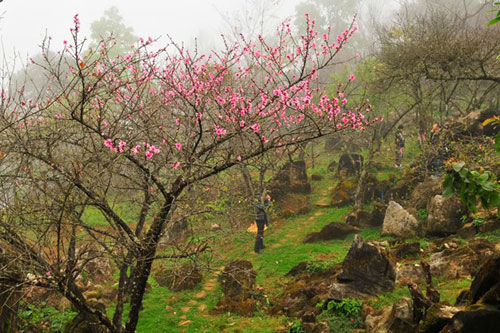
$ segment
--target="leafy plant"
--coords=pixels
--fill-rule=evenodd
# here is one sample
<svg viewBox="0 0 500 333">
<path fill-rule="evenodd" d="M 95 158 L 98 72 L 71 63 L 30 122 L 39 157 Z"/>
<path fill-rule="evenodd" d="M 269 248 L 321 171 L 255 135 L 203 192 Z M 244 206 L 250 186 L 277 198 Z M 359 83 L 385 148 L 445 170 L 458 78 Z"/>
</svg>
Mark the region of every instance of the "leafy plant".
<svg viewBox="0 0 500 333">
<path fill-rule="evenodd" d="M 343 299 L 341 302 L 333 301 L 328 302 L 325 310 L 321 314 L 319 318 L 326 321 L 331 331 L 335 332 L 344 333 L 350 332 L 354 329 L 358 329 L 363 327 L 363 322 L 360 315 L 361 309 L 363 303 L 359 300 L 353 299 Z M 320 303 L 324 307 L 324 302 L 319 302 L 318 307 Z"/>
<path fill-rule="evenodd" d="M 293 321 L 289 327 L 288 333 L 305 333 L 305 331 L 300 320 L 296 319 L 298 320 Z"/>
<path fill-rule="evenodd" d="M 443 182 L 443 196 L 450 197 L 457 192 L 460 196 L 461 202 L 466 206 L 469 212 L 477 212 L 477 206 L 480 201 L 483 208 L 488 209 L 495 207 L 500 207 L 500 187 L 493 174 L 487 171 L 480 173 L 476 170 L 471 171 L 465 168 L 465 162 L 453 163 L 447 173 Z M 500 217 L 500 208 L 498 212 Z"/>
<path fill-rule="evenodd" d="M 482 225 L 484 221 L 484 218 L 480 217 L 475 218 L 472 222 L 472 224 L 474 227 L 478 227 Z"/>
<path fill-rule="evenodd" d="M 327 306 L 327 311 L 331 311 L 338 315 L 341 315 L 349 317 L 355 316 L 360 314 L 363 303 L 359 300 L 346 298 L 339 302 L 335 301 L 330 301 Z"/>
<path fill-rule="evenodd" d="M 50 324 L 47 332 L 52 333 L 59 333 L 64 331 L 64 327 L 68 321 L 69 321 L 77 314 L 69 310 L 60 311 L 56 308 L 47 306 L 43 301 L 39 307 L 32 304 L 27 304 L 23 310 L 19 312 L 19 317 L 21 320 L 20 327 L 24 332 L 32 328 L 39 328 L 44 323 L 49 322 Z"/>
<path fill-rule="evenodd" d="M 417 214 L 419 218 L 419 219 L 424 220 L 426 220 L 428 215 L 427 210 L 424 208 L 417 210 Z"/>
<path fill-rule="evenodd" d="M 485 126 L 486 126 L 491 123 L 496 122 L 494 123 L 500 124 L 500 116 L 494 116 L 496 117 L 489 118 L 484 121 L 482 125 Z M 495 142 L 494 145 L 496 152 L 500 154 L 500 130 L 496 135 L 494 139 Z M 498 16 L 497 16 L 496 20 L 500 20 L 500 16 Z M 496 5 L 500 6 L 500 2 L 497 2 Z M 500 9 L 499 11 L 499 15 L 500 15 Z"/>
<path fill-rule="evenodd" d="M 497 7 L 500 7 L 500 2 L 495 2 L 494 4 L 498 9 L 496 16 L 491 20 L 490 20 L 488 24 L 491 25 L 495 24 L 500 22 L 500 8 Z M 495 9 L 491 11 L 496 11 L 496 9 Z"/>
</svg>

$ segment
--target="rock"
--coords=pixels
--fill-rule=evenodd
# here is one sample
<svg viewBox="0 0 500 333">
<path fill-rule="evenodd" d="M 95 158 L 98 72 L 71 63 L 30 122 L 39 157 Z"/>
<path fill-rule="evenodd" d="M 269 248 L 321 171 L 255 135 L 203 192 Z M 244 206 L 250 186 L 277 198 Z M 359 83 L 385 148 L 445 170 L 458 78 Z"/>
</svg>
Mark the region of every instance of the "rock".
<svg viewBox="0 0 500 333">
<path fill-rule="evenodd" d="M 415 257 L 420 255 L 421 254 L 421 250 L 420 243 L 416 242 L 411 242 L 413 243 L 404 243 L 397 246 L 392 249 L 392 253 L 394 257 L 398 260 L 403 259 L 409 257 Z"/>
<path fill-rule="evenodd" d="M 412 282 L 417 284 L 421 284 L 425 283 L 426 279 L 425 274 L 420 264 L 410 264 L 402 265 L 398 264 L 396 268 L 397 273 L 396 278 L 396 285 L 405 286 Z"/>
<path fill-rule="evenodd" d="M 289 162 L 284 165 L 272 179 L 270 183 L 270 191 L 272 196 L 276 201 L 286 196 L 287 194 L 292 193 L 309 194 L 311 191 L 311 186 L 308 181 L 306 170 L 306 165 L 304 161 L 296 161 L 292 162 Z"/>
<path fill-rule="evenodd" d="M 353 233 L 357 233 L 361 230 L 359 228 L 343 223 L 336 222 L 332 222 L 323 227 L 320 232 L 314 232 L 309 234 L 304 238 L 303 243 L 310 243 L 322 241 L 335 240 L 333 239 L 341 240 L 345 239 L 346 236 Z"/>
<path fill-rule="evenodd" d="M 458 197 L 454 197 L 447 199 L 440 195 L 435 195 L 429 202 L 427 206 L 427 212 L 428 214 L 425 226 L 425 231 L 427 235 L 434 236 L 445 236 L 456 233 L 462 226 L 461 217 L 463 214 L 463 207 Z"/>
<path fill-rule="evenodd" d="M 432 276 L 447 279 L 457 279 L 474 275 L 483 260 L 489 257 L 494 253 L 495 249 L 493 244 L 483 239 L 475 239 L 474 241 L 470 242 L 465 246 L 454 248 L 450 247 L 440 252 L 432 254 L 429 260 Z"/>
<path fill-rule="evenodd" d="M 491 109 L 484 109 L 480 110 L 477 110 L 469 113 L 465 116 L 458 119 L 455 124 L 453 124 L 451 129 L 454 134 L 469 136 L 495 136 L 498 131 L 500 130 L 500 126 L 496 122 L 491 123 L 486 126 L 482 126 L 482 124 L 486 119 L 494 117 L 499 115 L 499 112 Z"/>
<path fill-rule="evenodd" d="M 64 333 L 108 333 L 110 332 L 105 326 L 100 324 L 96 316 L 92 315 L 88 315 L 80 313 L 66 324 L 64 328 Z M 101 303 L 96 303 L 96 308 L 105 313 L 106 307 Z"/>
<path fill-rule="evenodd" d="M 361 190 L 360 194 L 362 198 L 362 203 L 368 203 L 377 200 L 384 201 L 386 194 L 390 188 L 390 182 L 384 181 L 378 181 L 375 175 L 370 173 L 366 177 L 364 182 L 364 186 Z"/>
<path fill-rule="evenodd" d="M 408 298 L 402 298 L 395 301 L 394 306 L 384 308 L 378 316 L 368 315 L 365 321 L 366 332 L 381 333 L 383 332 L 388 333 L 393 333 L 408 332 L 406 333 L 416 332 L 416 326 L 413 322 L 413 308 L 412 301 Z"/>
<path fill-rule="evenodd" d="M 276 205 L 279 209 L 279 216 L 287 218 L 287 217 L 299 215 L 303 214 L 307 214 L 311 209 L 309 197 L 305 195 L 294 193 L 289 193 L 282 196 L 276 201 Z"/>
<path fill-rule="evenodd" d="M 308 333 L 326 333 L 330 332 L 329 328 L 327 323 L 323 322 L 318 322 L 314 323 L 304 322 L 302 325 L 305 332 Z"/>
<path fill-rule="evenodd" d="M 256 278 L 256 273 L 253 269 L 251 262 L 244 260 L 236 260 L 225 266 L 224 270 L 219 277 L 219 281 L 221 285 L 224 295 L 228 297 L 239 298 L 246 298 L 250 297 L 252 292 L 253 292 Z"/>
<path fill-rule="evenodd" d="M 341 155 L 341 156 L 338 163 L 338 171 L 345 170 L 347 171 L 349 175 L 352 175 L 359 174 L 363 166 L 364 159 L 362 155 L 358 154 L 353 154 L 345 153 Z"/>
<path fill-rule="evenodd" d="M 197 267 L 187 263 L 172 269 L 161 268 L 158 272 L 154 274 L 154 278 L 158 283 L 161 287 L 166 287 L 173 291 L 190 290 L 194 289 L 202 280 L 202 276 Z"/>
<path fill-rule="evenodd" d="M 216 223 L 212 223 L 211 226 L 211 228 L 209 228 L 213 231 L 217 231 L 222 229 L 221 228 L 220 225 Z"/>
<path fill-rule="evenodd" d="M 339 282 L 349 284 L 362 293 L 373 294 L 378 294 L 394 290 L 396 274 L 394 258 L 386 251 L 368 243 L 364 242 L 360 235 L 355 235 L 353 242 L 343 262 L 341 271 L 337 278 Z"/>
<path fill-rule="evenodd" d="M 410 195 L 413 190 L 418 184 L 424 180 L 423 173 L 417 168 L 411 168 L 409 171 L 405 170 L 401 178 L 393 185 L 391 187 L 387 193 L 387 200 L 391 200 L 400 202 L 408 199 Z"/>
<path fill-rule="evenodd" d="M 254 271 L 251 262 L 244 260 L 236 260 L 225 266 L 224 270 L 219 276 L 219 281 L 224 294 L 222 299 L 217 304 L 212 313 L 233 312 L 243 316 L 251 316 L 257 310 L 257 301 L 252 298 L 256 295 L 255 288 L 256 272 Z"/>
<path fill-rule="evenodd" d="M 440 332 L 450 321 L 455 314 L 461 310 L 455 307 L 445 305 L 436 303 L 430 306 L 427 310 L 422 324 L 421 324 L 419 333 L 429 333 Z"/>
<path fill-rule="evenodd" d="M 351 299 L 357 299 L 361 300 L 369 298 L 371 296 L 369 293 L 361 291 L 354 284 L 342 282 L 340 283 L 336 282 L 329 285 L 328 299 L 336 300 L 337 301 L 341 301 L 348 298 Z"/>
<path fill-rule="evenodd" d="M 385 214 L 381 235 L 383 236 L 386 235 L 394 236 L 404 238 L 413 237 L 418 234 L 420 229 L 420 225 L 416 218 L 410 214 L 400 205 L 394 201 L 390 201 Z"/>
<path fill-rule="evenodd" d="M 387 205 L 381 202 L 374 202 L 372 206 L 372 211 L 368 212 L 361 210 L 357 210 L 350 214 L 346 218 L 346 223 L 354 226 L 363 228 L 364 227 L 377 227 L 382 225 L 387 207 Z"/>
<path fill-rule="evenodd" d="M 481 266 L 479 270 L 475 275 L 470 288 L 470 304 L 473 304 L 480 300 L 485 294 L 500 283 L 500 254 L 497 254 L 484 262 Z"/>
<path fill-rule="evenodd" d="M 472 223 L 465 223 L 457 232 L 457 236 L 458 236 L 464 239 L 469 239 L 474 238 L 474 237 L 476 234 L 477 233 L 476 228 Z"/>
<path fill-rule="evenodd" d="M 332 206 L 336 207 L 340 207 L 348 205 L 354 203 L 354 197 L 356 189 L 356 184 L 351 181 L 346 179 L 342 179 L 338 184 L 336 184 L 332 192 Z"/>
<path fill-rule="evenodd" d="M 324 179 L 324 176 L 318 173 L 313 173 L 311 176 L 311 180 L 316 181 L 320 181 Z"/>
<path fill-rule="evenodd" d="M 446 333 L 477 333 L 498 332 L 500 325 L 500 310 L 490 306 L 474 306 L 462 311 L 456 313 L 446 326 L 440 331 Z"/>
<path fill-rule="evenodd" d="M 442 193 L 442 181 L 440 177 L 434 176 L 430 176 L 416 186 L 411 193 L 408 203 L 408 207 L 415 208 L 417 210 L 422 209 L 426 209 L 429 199 L 437 195 Z"/>
<path fill-rule="evenodd" d="M 485 221 L 479 225 L 478 230 L 479 228 L 479 232 L 484 233 L 491 232 L 500 229 L 500 221 L 499 219 L 495 219 L 493 220 L 489 220 Z"/>
</svg>

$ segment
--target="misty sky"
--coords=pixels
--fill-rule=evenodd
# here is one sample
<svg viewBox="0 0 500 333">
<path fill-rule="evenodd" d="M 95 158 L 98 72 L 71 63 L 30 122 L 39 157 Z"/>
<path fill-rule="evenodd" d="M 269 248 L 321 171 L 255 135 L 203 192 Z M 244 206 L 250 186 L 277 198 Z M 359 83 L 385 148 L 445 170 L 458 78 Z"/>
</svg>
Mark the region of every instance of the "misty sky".
<svg viewBox="0 0 500 333">
<path fill-rule="evenodd" d="M 145 0 L 134 1 L 128 0 L 88 0 L 84 1 L 64 0 L 4 0 L 0 5 L 0 13 L 3 17 L 0 23 L 0 34 L 3 50 L 9 57 L 15 49 L 17 53 L 23 56 L 34 54 L 38 52 L 40 43 L 46 33 L 53 38 L 56 46 L 64 40 L 69 38 L 69 30 L 73 23 L 73 15 L 79 13 L 82 31 L 85 36 L 90 36 L 90 24 L 101 17 L 106 9 L 112 6 L 118 7 L 126 25 L 132 26 L 139 37 L 156 37 L 169 34 L 177 41 L 185 41 L 189 44 L 196 35 L 201 39 L 201 43 L 206 45 L 213 42 L 224 28 L 224 23 L 219 12 L 228 13 L 234 12 L 250 2 L 243 0 L 165 0 L 161 1 Z M 279 15 L 283 17 L 293 16 L 295 6 L 302 0 L 282 0 Z"/>
</svg>

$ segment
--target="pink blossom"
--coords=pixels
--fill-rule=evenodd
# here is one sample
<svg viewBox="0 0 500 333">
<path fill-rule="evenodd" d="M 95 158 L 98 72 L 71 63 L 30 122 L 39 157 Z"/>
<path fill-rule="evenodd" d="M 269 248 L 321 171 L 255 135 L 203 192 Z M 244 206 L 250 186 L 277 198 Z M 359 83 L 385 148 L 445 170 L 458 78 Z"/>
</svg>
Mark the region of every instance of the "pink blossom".
<svg viewBox="0 0 500 333">
<path fill-rule="evenodd" d="M 137 155 L 141 147 L 140 145 L 136 145 L 133 149 L 133 154 L 136 155 Z"/>
<path fill-rule="evenodd" d="M 242 160 L 242 157 L 241 156 L 237 156 L 237 160 L 240 161 Z"/>
<path fill-rule="evenodd" d="M 354 81 L 355 80 L 355 76 L 353 75 L 352 74 L 349 78 L 349 81 Z"/>
<path fill-rule="evenodd" d="M 182 148 L 182 144 L 178 142 L 175 144 L 176 149 L 180 150 Z"/>
<path fill-rule="evenodd" d="M 180 166 L 180 162 L 175 162 L 172 166 L 172 168 L 176 169 Z"/>
<path fill-rule="evenodd" d="M 153 157 L 153 153 L 149 151 L 146 151 L 145 153 L 147 161 L 148 160 L 149 160 Z"/>
</svg>

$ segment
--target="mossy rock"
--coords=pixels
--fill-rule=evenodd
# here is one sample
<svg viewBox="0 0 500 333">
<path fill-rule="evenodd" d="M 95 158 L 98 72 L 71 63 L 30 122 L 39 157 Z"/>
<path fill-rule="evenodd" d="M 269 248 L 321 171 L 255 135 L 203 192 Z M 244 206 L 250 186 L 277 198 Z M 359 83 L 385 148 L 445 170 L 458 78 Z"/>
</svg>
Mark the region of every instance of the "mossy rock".
<svg viewBox="0 0 500 333">
<path fill-rule="evenodd" d="M 169 269 L 164 268 L 159 270 L 155 275 L 154 273 L 154 278 L 158 283 L 161 287 L 166 287 L 173 291 L 190 290 L 194 289 L 202 280 L 202 275 L 199 271 L 197 267 L 187 263 L 177 268 Z"/>
</svg>

